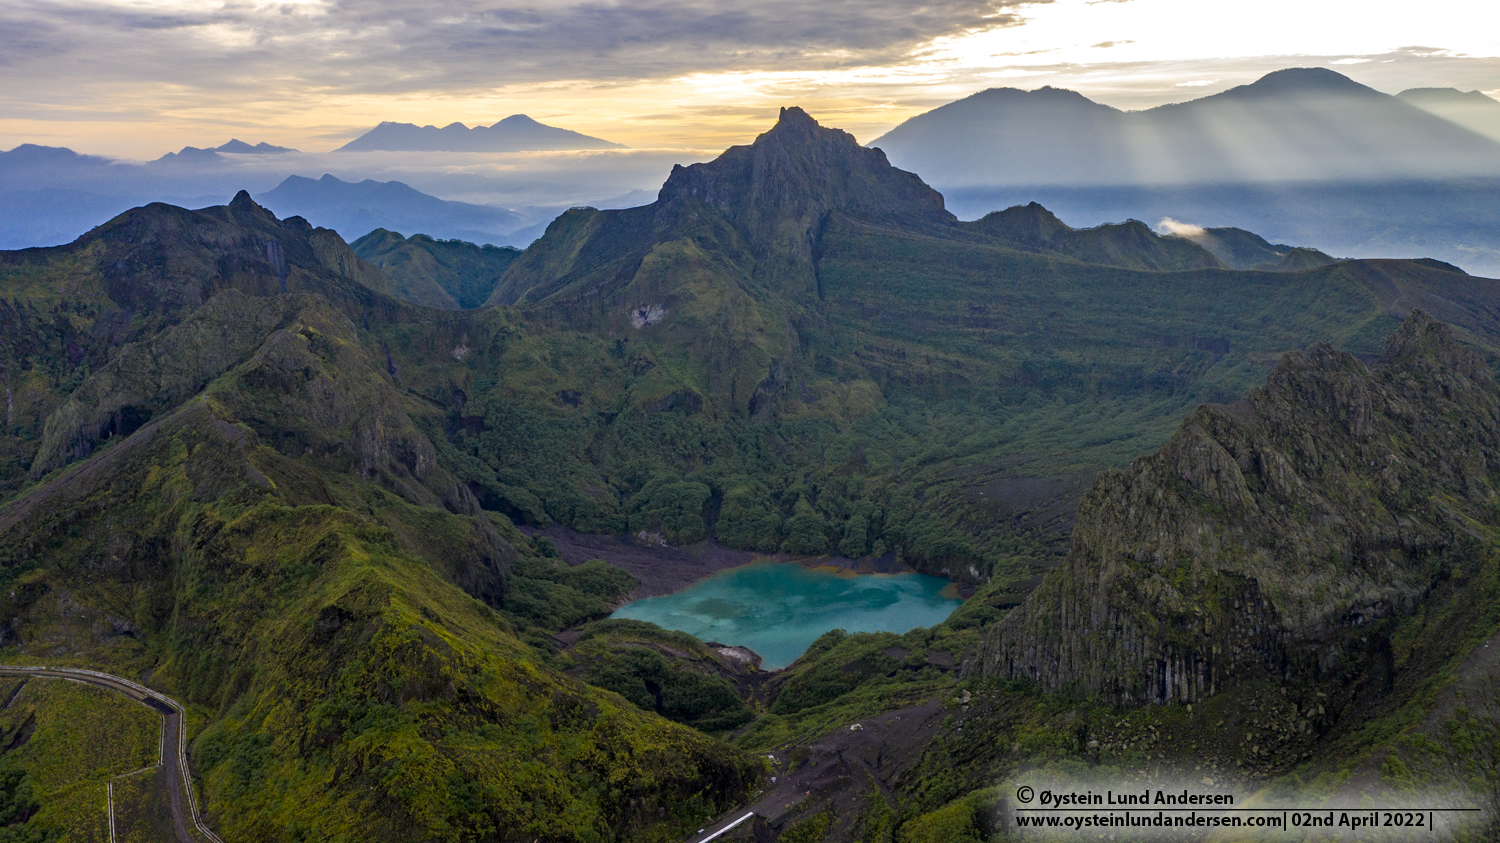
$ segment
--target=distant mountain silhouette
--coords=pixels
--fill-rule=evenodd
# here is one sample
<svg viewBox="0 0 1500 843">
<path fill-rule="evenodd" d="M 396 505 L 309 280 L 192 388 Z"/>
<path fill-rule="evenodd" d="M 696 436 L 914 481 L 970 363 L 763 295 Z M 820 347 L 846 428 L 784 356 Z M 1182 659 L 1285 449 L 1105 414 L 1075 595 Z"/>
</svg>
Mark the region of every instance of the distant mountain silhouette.
<svg viewBox="0 0 1500 843">
<path fill-rule="evenodd" d="M 265 150 L 272 144 L 250 144 L 241 139 L 210 149 L 191 147 L 150 163 L 81 154 L 67 148 L 25 144 L 0 153 L 0 250 L 67 243 L 127 209 L 159 201 L 192 208 L 225 203 L 242 188 L 257 196 L 266 195 L 307 164 L 303 155 L 235 152 L 243 147 Z M 562 183 L 527 182 L 514 199 L 498 198 L 432 177 L 405 199 L 374 207 L 369 196 L 341 212 L 324 200 L 302 205 L 309 197 L 298 197 L 289 213 L 303 213 L 348 235 L 350 240 L 382 226 L 409 235 L 420 233 L 443 239 L 461 239 L 482 244 L 523 247 L 541 235 L 550 218 L 575 205 L 615 208 L 649 203 L 656 193 L 637 190 L 617 195 L 619 178 L 612 174 L 603 186 L 569 183 L 597 178 L 597 168 L 589 174 L 565 175 Z M 356 163 L 352 173 L 339 173 L 352 183 L 366 177 Z M 404 178 L 390 172 L 371 185 Z M 466 200 L 444 203 L 432 193 Z M 519 214 L 512 213 L 513 202 L 522 206 Z"/>
<path fill-rule="evenodd" d="M 1376 91 L 1333 71 L 1320 68 L 1296 68 L 1272 72 L 1254 83 L 1203 98 L 1139 112 L 1124 112 L 1091 101 L 1075 92 L 1048 88 L 1028 92 L 1011 89 L 990 89 L 911 119 L 869 144 L 885 151 L 893 163 L 942 186 L 1071 184 L 1100 185 L 1236 183 L 1269 180 L 1350 180 L 1500 174 L 1500 144 L 1402 99 Z"/>
<path fill-rule="evenodd" d="M 1419 88 L 1406 90 L 1396 95 L 1400 100 L 1495 140 L 1500 141 L 1500 102 L 1475 89 L 1465 93 L 1453 88 Z"/>
<path fill-rule="evenodd" d="M 151 162 L 155 164 L 198 165 L 221 163 L 225 160 L 213 149 L 188 146 L 176 153 L 170 152 Z"/>
<path fill-rule="evenodd" d="M 11 170 L 32 169 L 50 167 L 97 167 L 108 166 L 112 163 L 110 159 L 98 156 L 80 154 L 68 148 L 37 145 L 28 143 L 19 145 L 8 151 L 0 152 L 0 173 L 6 173 Z"/>
<path fill-rule="evenodd" d="M 239 154 L 279 154 L 299 151 L 292 148 L 273 145 L 263 142 L 252 145 L 237 139 L 233 139 L 215 149 L 220 152 Z"/>
<path fill-rule="evenodd" d="M 915 171 L 934 184 L 1027 183 L 1098 183 L 1118 178 L 1117 174 L 1129 171 L 1129 153 L 1122 142 L 1128 115 L 1114 108 L 1096 103 L 1073 91 L 1045 87 L 1029 92 L 1012 88 L 988 89 L 909 120 L 868 145 L 884 150 L 895 165 Z"/>
<path fill-rule="evenodd" d="M 139 203 L 130 199 L 100 194 L 99 190 L 85 190 L 75 185 L 109 184 L 118 171 L 131 169 L 131 165 L 119 165 L 104 157 L 80 154 L 70 149 L 23 143 L 8 151 L 0 152 L 0 227 L 0 250 L 69 242 L 82 233 Z"/>
<path fill-rule="evenodd" d="M 352 241 L 378 228 L 429 235 L 441 239 L 460 239 L 482 244 L 511 245 L 507 235 L 525 222 L 518 214 L 504 208 L 444 200 L 421 192 L 401 182 L 378 182 L 370 179 L 352 184 L 325 173 L 319 180 L 291 175 L 273 190 L 258 197 L 259 202 L 280 216 L 300 215 L 315 225 L 332 228 L 347 240 Z"/>
<path fill-rule="evenodd" d="M 437 151 L 460 152 L 501 152 L 624 148 L 623 145 L 540 123 L 520 113 L 503 119 L 489 127 L 477 126 L 471 129 L 458 121 L 440 129 L 431 125 L 419 127 L 409 123 L 383 122 L 370 131 L 335 151 Z"/>
<path fill-rule="evenodd" d="M 226 143 L 214 148 L 203 148 L 187 146 L 175 153 L 169 152 L 152 162 L 164 164 L 193 164 L 197 165 L 223 163 L 226 159 L 217 153 L 246 154 L 282 154 L 299 151 L 291 148 L 272 145 L 264 142 L 253 145 L 237 139 L 232 139 Z"/>
</svg>

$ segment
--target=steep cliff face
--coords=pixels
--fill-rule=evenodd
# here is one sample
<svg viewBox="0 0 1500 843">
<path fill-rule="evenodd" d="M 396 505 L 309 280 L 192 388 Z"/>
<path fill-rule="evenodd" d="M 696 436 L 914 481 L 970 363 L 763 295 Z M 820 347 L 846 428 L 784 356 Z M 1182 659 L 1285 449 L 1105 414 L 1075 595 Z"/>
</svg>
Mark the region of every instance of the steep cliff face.
<svg viewBox="0 0 1500 843">
<path fill-rule="evenodd" d="M 825 212 L 838 209 L 865 219 L 910 225 L 951 223 L 956 219 L 945 210 L 943 197 L 914 174 L 892 167 L 881 150 L 861 147 L 853 136 L 841 130 L 822 127 L 801 108 L 782 108 L 776 125 L 749 145 L 732 147 L 712 162 L 675 167 L 660 193 L 659 201 L 669 204 L 691 198 L 715 206 L 753 240 L 764 240 L 766 234 L 788 221 L 816 222 Z"/>
<path fill-rule="evenodd" d="M 976 670 L 992 676 L 1027 679 L 1124 703 L 1191 701 L 1216 693 L 1259 670 L 1310 683 L 1389 670 L 1390 646 L 1371 624 L 1416 610 L 1436 584 L 1449 578 L 1500 525 L 1495 471 L 1500 468 L 1500 397 L 1488 368 L 1455 341 L 1447 327 L 1416 310 L 1392 336 L 1373 367 L 1323 344 L 1287 356 L 1261 388 L 1236 405 L 1205 405 L 1191 415 L 1163 449 L 1120 472 L 1104 473 L 1082 501 L 1068 562 L 991 632 Z"/>
</svg>

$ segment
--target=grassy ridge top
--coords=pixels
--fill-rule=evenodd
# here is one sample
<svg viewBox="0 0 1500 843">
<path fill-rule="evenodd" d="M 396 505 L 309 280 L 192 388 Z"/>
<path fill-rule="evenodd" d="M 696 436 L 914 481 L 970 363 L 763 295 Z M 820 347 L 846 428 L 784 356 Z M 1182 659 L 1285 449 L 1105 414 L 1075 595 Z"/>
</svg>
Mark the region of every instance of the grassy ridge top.
<svg viewBox="0 0 1500 843">
<path fill-rule="evenodd" d="M 457 240 L 438 240 L 420 233 L 404 239 L 399 233 L 377 228 L 350 244 L 351 250 L 362 259 L 380 267 L 391 284 L 390 293 L 400 299 L 427 306 L 453 310 L 474 308 L 486 303 L 508 266 L 521 254 L 520 250 L 510 247 L 482 246 Z"/>
</svg>

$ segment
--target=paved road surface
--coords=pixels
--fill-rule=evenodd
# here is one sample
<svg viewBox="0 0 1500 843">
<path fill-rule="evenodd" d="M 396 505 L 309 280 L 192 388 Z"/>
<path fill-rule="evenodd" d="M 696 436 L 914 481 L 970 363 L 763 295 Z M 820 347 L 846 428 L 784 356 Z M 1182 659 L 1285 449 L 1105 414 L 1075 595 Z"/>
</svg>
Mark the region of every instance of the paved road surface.
<svg viewBox="0 0 1500 843">
<path fill-rule="evenodd" d="M 184 709 L 175 700 L 124 678 L 84 669 L 0 665 L 0 675 L 38 676 L 83 682 L 117 692 L 156 710 L 164 715 L 161 763 L 169 769 L 166 778 L 174 826 L 179 843 L 201 843 L 205 839 L 214 843 L 223 843 L 203 822 L 197 811 L 185 748 Z M 195 829 L 200 836 L 195 836 L 189 829 Z"/>
</svg>

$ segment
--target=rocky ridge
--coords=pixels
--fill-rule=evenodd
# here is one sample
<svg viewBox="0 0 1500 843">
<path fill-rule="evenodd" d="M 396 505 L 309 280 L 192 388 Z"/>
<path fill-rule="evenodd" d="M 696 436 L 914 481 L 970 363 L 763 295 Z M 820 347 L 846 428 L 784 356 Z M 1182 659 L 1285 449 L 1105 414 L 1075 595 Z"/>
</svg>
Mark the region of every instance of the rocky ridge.
<svg viewBox="0 0 1500 843">
<path fill-rule="evenodd" d="M 1163 449 L 1120 472 L 1105 472 L 1082 500 L 1068 561 L 992 630 L 973 670 L 989 676 L 1034 680 L 1050 690 L 1070 690 L 1123 703 L 1195 702 L 1263 672 L 1309 686 L 1340 676 L 1348 687 L 1388 680 L 1393 658 L 1384 619 L 1415 611 L 1440 581 L 1461 576 L 1466 561 L 1500 522 L 1494 473 L 1500 466 L 1500 397 L 1488 367 L 1455 341 L 1448 327 L 1415 310 L 1371 367 L 1324 344 L 1288 355 L 1259 390 L 1235 405 L 1205 405 L 1191 415 Z"/>
</svg>

